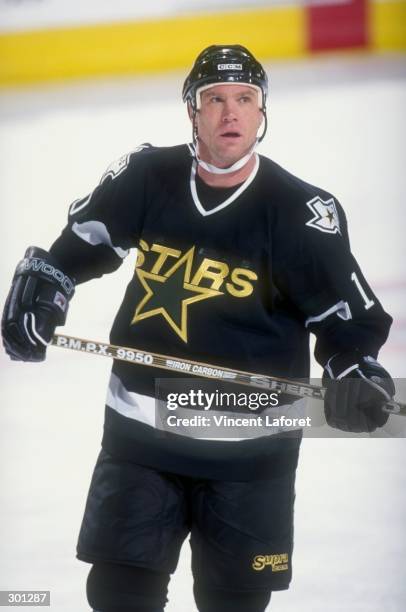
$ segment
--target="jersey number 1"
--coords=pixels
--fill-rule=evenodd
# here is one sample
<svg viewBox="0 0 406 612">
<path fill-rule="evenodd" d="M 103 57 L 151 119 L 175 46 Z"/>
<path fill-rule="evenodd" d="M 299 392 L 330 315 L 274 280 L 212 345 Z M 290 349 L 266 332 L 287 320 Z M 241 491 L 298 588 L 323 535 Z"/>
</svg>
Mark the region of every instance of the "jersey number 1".
<svg viewBox="0 0 406 612">
<path fill-rule="evenodd" d="M 364 308 L 367 310 L 373 306 L 375 302 L 374 301 L 369 299 L 360 283 L 360 282 L 355 272 L 354 271 L 351 275 L 351 279 L 355 284 L 358 290 L 361 295 L 364 302 Z"/>
</svg>

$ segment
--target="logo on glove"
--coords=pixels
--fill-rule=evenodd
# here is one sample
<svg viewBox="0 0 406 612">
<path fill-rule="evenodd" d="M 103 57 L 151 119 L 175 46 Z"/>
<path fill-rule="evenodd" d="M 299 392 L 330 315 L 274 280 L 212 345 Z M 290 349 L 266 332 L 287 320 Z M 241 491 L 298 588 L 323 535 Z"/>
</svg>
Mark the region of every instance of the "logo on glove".
<svg viewBox="0 0 406 612">
<path fill-rule="evenodd" d="M 19 265 L 20 268 L 19 273 L 32 270 L 36 272 L 41 272 L 46 275 L 51 276 L 58 281 L 68 296 L 74 291 L 74 286 L 70 278 L 62 272 L 41 259 L 32 257 L 30 258 L 24 258 Z"/>
</svg>

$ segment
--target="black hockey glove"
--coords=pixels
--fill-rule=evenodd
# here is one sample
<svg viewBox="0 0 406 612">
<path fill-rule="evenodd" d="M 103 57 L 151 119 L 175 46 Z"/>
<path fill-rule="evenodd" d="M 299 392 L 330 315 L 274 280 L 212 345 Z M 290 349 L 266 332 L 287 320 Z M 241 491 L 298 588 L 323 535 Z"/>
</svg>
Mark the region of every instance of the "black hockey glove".
<svg viewBox="0 0 406 612">
<path fill-rule="evenodd" d="M 50 343 L 56 326 L 65 324 L 69 301 L 74 293 L 74 283 L 65 273 L 61 271 L 58 264 L 48 252 L 37 247 L 28 247 L 23 260 L 18 264 L 12 281 L 12 285 L 5 305 L 2 320 L 2 332 L 3 342 L 6 352 L 13 360 L 32 361 L 41 361 L 45 359 L 46 347 Z"/>
<path fill-rule="evenodd" d="M 355 351 L 335 355 L 330 359 L 325 367 L 322 384 L 326 387 L 326 392 L 324 404 L 326 420 L 329 425 L 340 430 L 358 433 L 365 432 L 373 432 L 376 428 L 381 427 L 387 422 L 389 415 L 382 410 L 382 406 L 393 398 L 395 391 L 394 383 L 389 373 L 373 358 Z"/>
</svg>

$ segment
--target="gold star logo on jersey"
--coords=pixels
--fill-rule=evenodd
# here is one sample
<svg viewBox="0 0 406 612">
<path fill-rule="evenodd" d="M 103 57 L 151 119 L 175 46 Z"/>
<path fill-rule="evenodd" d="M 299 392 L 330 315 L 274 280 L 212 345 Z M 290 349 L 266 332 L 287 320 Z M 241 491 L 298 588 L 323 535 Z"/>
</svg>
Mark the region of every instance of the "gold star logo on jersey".
<svg viewBox="0 0 406 612">
<path fill-rule="evenodd" d="M 146 271 L 139 267 L 136 268 L 136 273 L 139 280 L 146 292 L 143 298 L 138 305 L 131 323 L 135 324 L 142 320 L 158 315 L 162 315 L 169 325 L 180 337 L 183 341 L 187 343 L 187 309 L 193 303 L 224 294 L 223 292 L 210 288 L 198 286 L 190 283 L 190 279 L 194 253 L 194 246 L 168 270 L 163 275 Z"/>
</svg>

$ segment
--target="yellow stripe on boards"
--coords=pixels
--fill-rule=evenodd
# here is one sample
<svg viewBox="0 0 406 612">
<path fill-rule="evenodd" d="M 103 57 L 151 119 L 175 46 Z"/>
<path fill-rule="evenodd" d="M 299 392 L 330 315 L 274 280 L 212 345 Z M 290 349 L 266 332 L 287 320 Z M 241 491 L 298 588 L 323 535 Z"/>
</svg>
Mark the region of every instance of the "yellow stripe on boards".
<svg viewBox="0 0 406 612">
<path fill-rule="evenodd" d="M 381 2 L 374 0 L 369 6 L 370 36 L 372 49 L 383 50 L 406 50 L 406 0 Z"/>
<path fill-rule="evenodd" d="M 292 6 L 260 10 L 241 11 L 230 13 L 203 14 L 151 21 L 130 22 L 36 31 L 7 33 L 0 35 L 0 86 L 94 76 L 143 74 L 190 67 L 197 53 L 210 44 L 243 44 L 260 58 L 298 57 L 306 52 L 306 33 L 305 8 Z"/>
</svg>

